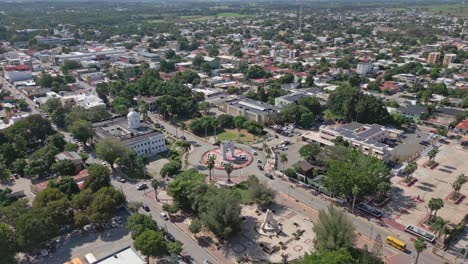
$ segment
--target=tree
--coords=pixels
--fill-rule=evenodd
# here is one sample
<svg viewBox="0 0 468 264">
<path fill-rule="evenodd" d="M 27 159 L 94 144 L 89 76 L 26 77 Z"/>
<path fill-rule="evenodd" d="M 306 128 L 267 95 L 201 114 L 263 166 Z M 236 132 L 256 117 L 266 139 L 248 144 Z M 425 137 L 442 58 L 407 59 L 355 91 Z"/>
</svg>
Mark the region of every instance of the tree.
<svg viewBox="0 0 468 264">
<path fill-rule="evenodd" d="M 376 239 L 375 237 L 375 242 L 372 249 L 372 254 L 375 258 L 379 259 L 382 258 L 383 250 L 384 247 L 382 239 L 380 234 L 377 234 Z"/>
<path fill-rule="evenodd" d="M 142 233 L 147 230 L 155 230 L 157 226 L 157 223 L 153 220 L 151 216 L 150 216 L 137 213 L 128 217 L 127 223 L 127 227 L 130 231 L 133 239 L 137 237 Z"/>
<path fill-rule="evenodd" d="M 204 112 L 205 116 L 206 115 L 211 106 L 211 104 L 210 103 L 206 101 L 203 101 L 198 104 L 198 109 L 203 112 Z"/>
<path fill-rule="evenodd" d="M 197 218 L 195 219 L 193 219 L 188 227 L 190 232 L 194 234 L 195 238 L 197 233 L 198 234 L 201 230 L 202 228 L 202 224 L 201 221 Z"/>
<path fill-rule="evenodd" d="M 317 144 L 308 144 L 303 146 L 302 146 L 299 151 L 299 153 L 301 156 L 301 157 L 310 162 L 311 162 L 315 161 L 317 157 L 321 150 L 320 146 Z"/>
<path fill-rule="evenodd" d="M 427 247 L 426 243 L 425 242 L 422 238 L 418 238 L 414 241 L 413 246 L 415 247 L 417 254 L 415 262 L 415 264 L 419 263 L 418 262 L 420 253 L 424 251 Z"/>
<path fill-rule="evenodd" d="M 88 169 L 89 177 L 85 180 L 84 184 L 84 188 L 86 189 L 90 189 L 93 193 L 96 192 L 101 189 L 101 188 L 110 186 L 110 172 L 108 168 L 102 165 L 98 164 L 92 164 Z"/>
<path fill-rule="evenodd" d="M 455 200 L 458 199 L 459 195 L 459 191 L 460 191 L 462 186 L 467 182 L 466 178 L 464 174 L 460 174 L 452 184 L 453 191 L 452 198 L 453 199 Z"/>
<path fill-rule="evenodd" d="M 227 182 L 230 183 L 232 182 L 230 178 L 230 176 L 234 169 L 233 165 L 230 163 L 228 163 L 224 165 L 224 169 L 226 172 L 228 176 L 228 178 Z"/>
<path fill-rule="evenodd" d="M 374 157 L 366 155 L 356 150 L 340 146 L 334 146 L 327 149 L 326 153 L 323 154 L 330 157 L 323 158 L 326 164 L 327 172 L 327 176 L 324 183 L 329 190 L 339 196 L 343 196 L 350 200 L 353 198 L 352 190 L 352 186 L 357 186 L 361 189 L 360 194 L 368 194 L 375 193 L 380 182 L 390 182 L 390 171 L 384 162 Z"/>
<path fill-rule="evenodd" d="M 58 180 L 59 181 L 53 180 L 51 180 L 48 185 L 49 188 L 56 188 L 66 195 L 70 198 L 74 195 L 79 193 L 81 191 L 80 190 L 76 182 L 70 177 L 63 177 Z"/>
<path fill-rule="evenodd" d="M 341 248 L 348 248 L 352 247 L 354 238 L 355 238 L 354 227 L 351 221 L 347 217 L 344 213 L 333 207 L 329 206 L 326 210 L 322 210 L 319 212 L 318 221 L 314 226 L 314 231 L 316 235 L 316 246 L 319 250 L 330 251 L 337 250 Z"/>
<path fill-rule="evenodd" d="M 433 231 L 434 231 L 437 236 L 438 240 L 446 231 L 446 229 L 448 222 L 444 220 L 441 218 L 436 218 L 430 226 Z"/>
<path fill-rule="evenodd" d="M 122 158 L 125 154 L 125 149 L 121 143 L 120 141 L 112 139 L 105 139 L 101 141 L 96 145 L 96 154 L 98 158 L 103 160 L 109 163 L 110 164 L 112 169 L 114 168 L 114 164 L 115 162 L 118 158 Z"/>
<path fill-rule="evenodd" d="M 214 169 L 215 161 L 214 156 L 213 158 L 212 156 L 208 158 L 207 163 L 207 167 L 209 171 L 209 179 L 211 182 L 212 178 L 212 170 Z"/>
<path fill-rule="evenodd" d="M 248 187 L 247 192 L 248 197 L 254 201 L 261 206 L 264 206 L 269 204 L 273 201 L 276 194 L 276 192 L 263 184 L 261 184 L 258 178 L 254 175 L 249 175 L 247 182 Z"/>
<path fill-rule="evenodd" d="M 93 195 L 93 199 L 87 211 L 87 215 L 89 219 L 93 223 L 97 223 L 102 224 L 110 221 L 115 214 L 118 207 L 125 202 L 125 196 L 121 192 L 116 190 L 112 187 L 104 187 L 94 194 Z"/>
<path fill-rule="evenodd" d="M 430 161 L 434 161 L 436 156 L 439 152 L 439 148 L 436 146 L 432 148 L 427 154 L 429 158 Z"/>
<path fill-rule="evenodd" d="M 175 242 L 171 242 L 167 244 L 168 248 L 168 251 L 173 254 L 178 255 L 182 252 L 183 248 L 183 243 L 177 240 Z"/>
<path fill-rule="evenodd" d="M 281 153 L 280 156 L 280 163 L 282 164 L 283 178 L 285 174 L 285 165 L 288 161 L 287 154 L 285 153 Z"/>
<path fill-rule="evenodd" d="M 16 247 L 15 235 L 13 231 L 10 227 L 10 226 L 4 223 L 0 222 L 0 248 L 3 250 L 0 250 L 0 259 L 1 259 L 3 263 L 16 263 L 15 257 L 17 248 Z"/>
<path fill-rule="evenodd" d="M 354 185 L 351 191 L 352 191 L 353 198 L 352 209 L 352 213 L 354 213 L 354 209 L 357 196 L 359 195 L 360 191 L 359 187 L 356 185 Z"/>
<path fill-rule="evenodd" d="M 11 175 L 11 173 L 4 164 L 0 163 L 0 182 L 4 182 L 10 179 Z"/>
<path fill-rule="evenodd" d="M 153 230 L 146 230 L 137 237 L 134 241 L 134 246 L 139 252 L 146 257 L 146 262 L 149 264 L 149 257 L 159 257 L 165 255 L 167 252 L 167 244 L 164 239 L 161 233 L 157 232 Z"/>
<path fill-rule="evenodd" d="M 153 178 L 151 182 L 151 186 L 152 186 L 155 192 L 155 199 L 158 200 L 157 194 L 158 195 L 157 189 L 160 185 L 160 181 L 157 179 Z"/>
<path fill-rule="evenodd" d="M 240 130 L 243 128 L 244 120 L 243 118 L 240 118 L 236 116 L 233 120 L 235 128 L 236 128 L 238 132 L 237 139 L 238 141 L 240 137 Z"/>
<path fill-rule="evenodd" d="M 74 122 L 69 126 L 69 129 L 73 136 L 79 140 L 81 142 L 86 145 L 87 141 L 92 138 L 94 134 L 91 123 L 89 121 L 83 120 L 78 120 Z"/>
<path fill-rule="evenodd" d="M 442 199 L 440 198 L 431 198 L 428 203 L 428 206 L 430 210 L 430 216 L 434 218 L 436 217 L 437 213 L 437 211 L 443 207 L 444 205 L 444 203 Z M 434 212 L 434 216 L 432 216 L 432 212 Z"/>
<path fill-rule="evenodd" d="M 75 167 L 75 166 L 71 160 L 66 159 L 64 160 L 60 160 L 54 163 L 50 168 L 53 172 L 60 176 L 69 176 L 74 175 L 76 170 Z"/>
<path fill-rule="evenodd" d="M 404 171 L 407 176 L 405 180 L 405 182 L 410 182 L 411 178 L 412 178 L 412 174 L 417 170 L 417 165 L 415 161 L 408 163 L 405 168 Z"/>
<path fill-rule="evenodd" d="M 143 206 L 143 203 L 142 202 L 130 201 L 131 202 L 127 202 L 127 208 L 131 211 L 129 212 L 136 213 L 137 213 L 139 209 Z"/>
<path fill-rule="evenodd" d="M 171 161 L 168 163 L 164 164 L 160 171 L 160 173 L 161 177 L 165 178 L 167 175 L 167 177 L 171 177 L 177 174 L 182 167 L 180 162 L 178 161 Z"/>
<path fill-rule="evenodd" d="M 54 188 L 46 188 L 38 193 L 38 194 L 34 199 L 33 203 L 33 207 L 38 208 L 44 207 L 48 205 L 51 202 L 66 199 L 66 195 L 59 190 Z"/>
<path fill-rule="evenodd" d="M 220 125 L 220 122 L 216 119 L 215 119 L 211 122 L 211 126 L 212 126 L 214 131 L 213 134 L 214 140 L 216 143 L 217 129 Z"/>
<path fill-rule="evenodd" d="M 57 224 L 48 213 L 44 209 L 40 208 L 35 208 L 20 216 L 19 216 L 15 223 L 16 240 L 19 247 L 22 252 L 32 252 L 43 248 L 48 240 L 56 236 L 60 227 Z"/>
<path fill-rule="evenodd" d="M 213 189 L 211 194 L 206 204 L 205 210 L 201 213 L 200 218 L 205 226 L 216 235 L 224 239 L 228 238 L 234 235 L 240 230 L 240 226 L 242 221 L 240 217 L 241 208 L 239 202 L 239 198 L 230 191 Z"/>
<path fill-rule="evenodd" d="M 333 251 L 318 251 L 311 254 L 306 254 L 297 264 L 357 264 L 358 262 L 352 256 L 349 251 L 343 248 Z"/>
</svg>

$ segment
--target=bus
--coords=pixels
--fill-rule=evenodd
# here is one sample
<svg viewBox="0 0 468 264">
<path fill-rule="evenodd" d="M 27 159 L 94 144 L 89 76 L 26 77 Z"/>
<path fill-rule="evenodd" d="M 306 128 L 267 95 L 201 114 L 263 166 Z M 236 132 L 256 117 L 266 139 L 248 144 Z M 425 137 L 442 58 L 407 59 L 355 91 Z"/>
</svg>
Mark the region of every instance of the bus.
<svg viewBox="0 0 468 264">
<path fill-rule="evenodd" d="M 406 243 L 395 238 L 391 236 L 387 236 L 386 241 L 386 243 L 404 252 L 405 250 L 406 252 Z"/>
</svg>

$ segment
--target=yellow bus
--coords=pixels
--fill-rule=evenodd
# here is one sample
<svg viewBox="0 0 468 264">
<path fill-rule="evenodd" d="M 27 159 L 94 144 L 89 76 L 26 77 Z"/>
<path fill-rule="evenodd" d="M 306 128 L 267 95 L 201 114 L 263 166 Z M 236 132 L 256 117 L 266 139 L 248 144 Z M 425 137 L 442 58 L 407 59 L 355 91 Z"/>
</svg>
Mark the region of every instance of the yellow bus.
<svg viewBox="0 0 468 264">
<path fill-rule="evenodd" d="M 387 236 L 386 241 L 386 243 L 402 251 L 405 251 L 406 249 L 406 243 L 395 238 L 391 236 Z"/>
</svg>

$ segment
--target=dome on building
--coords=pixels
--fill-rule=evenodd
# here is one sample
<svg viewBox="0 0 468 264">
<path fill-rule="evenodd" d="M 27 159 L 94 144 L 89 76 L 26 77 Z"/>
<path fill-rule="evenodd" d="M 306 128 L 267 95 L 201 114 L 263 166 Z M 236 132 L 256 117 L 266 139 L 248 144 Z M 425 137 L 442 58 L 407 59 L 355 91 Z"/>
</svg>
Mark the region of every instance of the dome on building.
<svg viewBox="0 0 468 264">
<path fill-rule="evenodd" d="M 128 128 L 132 129 L 136 129 L 140 127 L 140 114 L 132 109 L 131 109 L 129 113 L 127 114 Z"/>
</svg>

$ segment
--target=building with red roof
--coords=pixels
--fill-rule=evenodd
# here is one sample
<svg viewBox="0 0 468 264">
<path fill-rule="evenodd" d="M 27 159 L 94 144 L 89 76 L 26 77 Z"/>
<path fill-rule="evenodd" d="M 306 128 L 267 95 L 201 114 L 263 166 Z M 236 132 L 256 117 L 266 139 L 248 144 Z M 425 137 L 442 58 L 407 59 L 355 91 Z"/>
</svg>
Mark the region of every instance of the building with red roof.
<svg viewBox="0 0 468 264">
<path fill-rule="evenodd" d="M 456 126 L 454 130 L 455 133 L 464 135 L 468 134 L 468 119 L 463 119 L 465 120 L 460 121 Z"/>
</svg>

